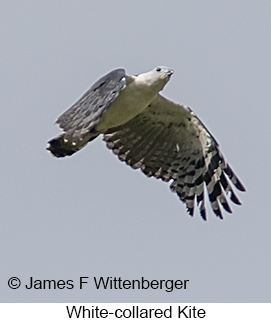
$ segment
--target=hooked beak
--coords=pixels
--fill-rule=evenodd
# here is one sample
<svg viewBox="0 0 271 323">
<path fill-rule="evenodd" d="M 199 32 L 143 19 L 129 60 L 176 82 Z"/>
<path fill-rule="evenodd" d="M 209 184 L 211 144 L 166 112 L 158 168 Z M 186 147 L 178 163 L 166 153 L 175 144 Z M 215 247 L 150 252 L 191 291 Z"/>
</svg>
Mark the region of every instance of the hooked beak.
<svg viewBox="0 0 271 323">
<path fill-rule="evenodd" d="M 169 69 L 167 72 L 167 75 L 169 79 L 174 72 L 173 69 Z"/>
</svg>

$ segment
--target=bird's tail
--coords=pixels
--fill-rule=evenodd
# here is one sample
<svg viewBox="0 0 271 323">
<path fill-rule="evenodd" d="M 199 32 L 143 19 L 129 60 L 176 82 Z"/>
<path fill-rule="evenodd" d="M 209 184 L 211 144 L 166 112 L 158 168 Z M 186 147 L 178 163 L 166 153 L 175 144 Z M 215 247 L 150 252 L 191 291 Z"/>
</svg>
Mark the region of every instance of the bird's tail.
<svg viewBox="0 0 271 323">
<path fill-rule="evenodd" d="M 84 138 L 84 140 L 79 140 L 76 142 L 66 139 L 66 134 L 64 133 L 59 136 L 50 140 L 48 143 L 47 151 L 48 150 L 56 157 L 62 157 L 69 156 L 73 154 L 82 148 L 90 141 L 94 140 L 99 134 L 92 135 L 90 138 Z"/>
</svg>

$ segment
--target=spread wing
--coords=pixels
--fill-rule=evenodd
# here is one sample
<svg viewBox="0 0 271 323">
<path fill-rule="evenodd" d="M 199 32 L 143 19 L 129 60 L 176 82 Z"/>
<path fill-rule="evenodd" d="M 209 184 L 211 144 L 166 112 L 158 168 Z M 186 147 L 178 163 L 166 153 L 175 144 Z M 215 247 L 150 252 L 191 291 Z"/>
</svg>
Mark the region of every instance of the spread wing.
<svg viewBox="0 0 271 323">
<path fill-rule="evenodd" d="M 241 204 L 230 185 L 231 181 L 238 190 L 245 191 L 244 187 L 222 155 L 216 141 L 200 120 L 188 107 L 174 103 L 159 95 L 149 107 L 136 117 L 125 124 L 112 130 L 103 136 L 108 148 L 112 149 L 119 159 L 134 168 L 139 168 L 149 177 L 153 176 L 164 181 L 172 181 L 170 187 L 186 205 L 189 214 L 193 216 L 195 203 L 197 203 L 202 217 L 206 220 L 205 197 L 207 191 L 212 208 L 215 214 L 222 219 L 221 205 L 227 212 L 232 212 L 226 197 L 228 194 L 234 204 Z"/>
<path fill-rule="evenodd" d="M 98 122 L 103 114 L 107 109 L 112 101 L 117 97 L 119 93 L 126 85 L 125 74 L 125 69 L 117 69 L 104 76 L 95 83 L 91 87 L 77 102 L 59 117 L 56 122 L 64 132 L 60 136 L 49 141 L 49 146 L 47 149 L 51 151 L 56 157 L 62 157 L 72 154 L 83 147 L 88 141 L 95 138 L 98 134 L 90 132 Z"/>
</svg>

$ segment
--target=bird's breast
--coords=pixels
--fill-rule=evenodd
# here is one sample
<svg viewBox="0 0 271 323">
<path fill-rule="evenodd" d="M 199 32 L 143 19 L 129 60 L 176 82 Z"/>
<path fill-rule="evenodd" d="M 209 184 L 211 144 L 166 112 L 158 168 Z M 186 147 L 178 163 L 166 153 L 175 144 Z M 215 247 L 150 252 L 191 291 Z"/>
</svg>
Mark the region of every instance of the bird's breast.
<svg viewBox="0 0 271 323">
<path fill-rule="evenodd" d="M 111 103 L 109 107 L 103 115 L 98 123 L 95 128 L 98 131 L 102 133 L 111 128 L 119 126 L 127 122 L 135 117 L 143 111 L 151 103 L 153 99 L 157 94 L 150 89 L 146 86 L 139 85 L 135 82 L 131 82 L 122 90 L 120 92 L 116 99 Z"/>
</svg>

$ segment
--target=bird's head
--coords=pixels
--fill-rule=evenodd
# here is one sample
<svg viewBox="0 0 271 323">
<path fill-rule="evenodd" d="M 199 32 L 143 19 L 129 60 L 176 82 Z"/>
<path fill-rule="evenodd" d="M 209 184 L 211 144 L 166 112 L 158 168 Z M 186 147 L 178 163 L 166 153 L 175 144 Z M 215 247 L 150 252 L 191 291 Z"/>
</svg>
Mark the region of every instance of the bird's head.
<svg viewBox="0 0 271 323">
<path fill-rule="evenodd" d="M 172 74 L 173 74 L 173 70 L 167 67 L 163 66 L 159 66 L 154 69 L 148 72 L 138 75 L 138 79 L 139 78 L 147 85 L 153 88 L 158 92 L 162 90 L 165 85 L 169 80 Z"/>
</svg>

